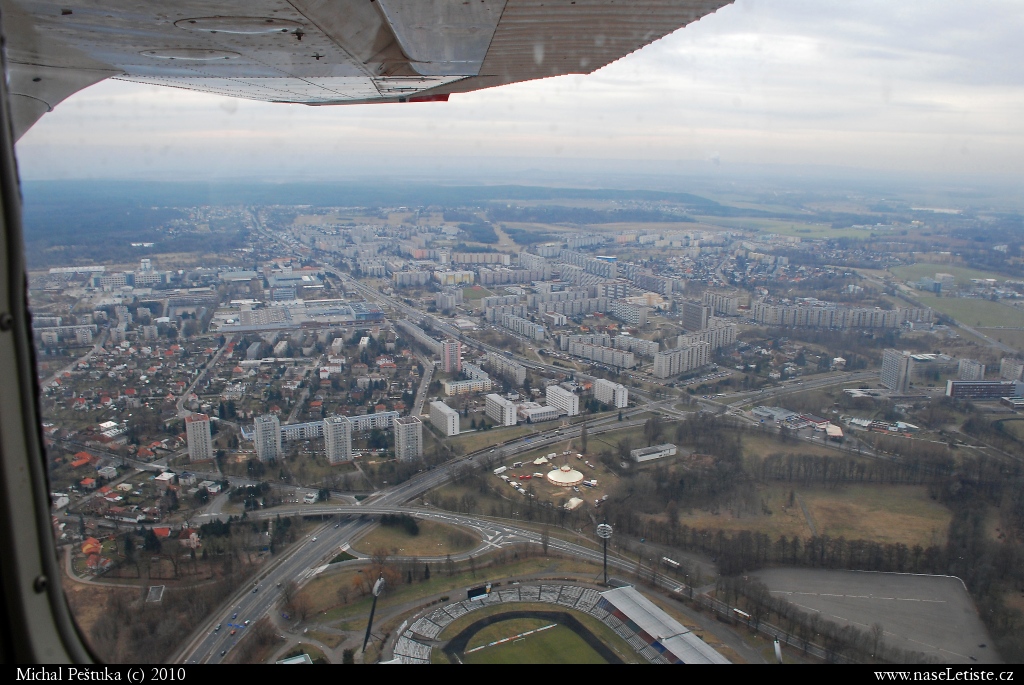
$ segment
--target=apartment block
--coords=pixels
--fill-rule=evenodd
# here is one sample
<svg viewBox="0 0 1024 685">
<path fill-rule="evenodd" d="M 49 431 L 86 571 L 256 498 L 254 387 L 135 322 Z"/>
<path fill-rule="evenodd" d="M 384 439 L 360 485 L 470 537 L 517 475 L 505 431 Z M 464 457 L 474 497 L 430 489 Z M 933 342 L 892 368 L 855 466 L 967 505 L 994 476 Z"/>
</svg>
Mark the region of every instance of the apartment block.
<svg viewBox="0 0 1024 685">
<path fill-rule="evenodd" d="M 495 421 L 498 426 L 512 426 L 517 424 L 517 408 L 514 403 L 496 394 L 488 394 L 485 398 L 485 412 L 488 417 Z"/>
<path fill-rule="evenodd" d="M 595 398 L 598 402 L 617 408 L 625 408 L 628 404 L 628 389 L 621 384 L 616 383 L 603 379 L 595 379 L 593 386 L 593 390 Z"/>
<path fill-rule="evenodd" d="M 258 459 L 262 462 L 267 462 L 279 459 L 283 455 L 280 423 L 278 418 L 273 415 L 264 415 L 256 418 L 255 423 L 254 445 Z"/>
<path fill-rule="evenodd" d="M 208 461 L 214 458 L 210 420 L 208 415 L 195 413 L 185 417 L 186 434 L 190 462 Z"/>
<path fill-rule="evenodd" d="M 459 434 L 460 430 L 460 417 L 458 412 L 450 407 L 442 401 L 432 401 L 429 406 L 429 412 L 431 423 L 437 428 L 446 436 L 454 436 Z"/>
<path fill-rule="evenodd" d="M 333 465 L 338 464 L 352 460 L 352 435 L 353 429 L 351 421 L 345 416 L 331 416 L 323 420 L 323 429 L 326 453 L 329 463 Z"/>
<path fill-rule="evenodd" d="M 400 461 L 407 461 L 422 458 L 423 454 L 422 421 L 417 417 L 411 416 L 406 416 L 396 419 L 393 427 L 394 433 L 396 458 Z"/>
<path fill-rule="evenodd" d="M 576 394 L 556 385 L 551 385 L 546 388 L 546 399 L 547 405 L 565 412 L 570 416 L 575 416 L 579 414 L 579 398 Z"/>
</svg>

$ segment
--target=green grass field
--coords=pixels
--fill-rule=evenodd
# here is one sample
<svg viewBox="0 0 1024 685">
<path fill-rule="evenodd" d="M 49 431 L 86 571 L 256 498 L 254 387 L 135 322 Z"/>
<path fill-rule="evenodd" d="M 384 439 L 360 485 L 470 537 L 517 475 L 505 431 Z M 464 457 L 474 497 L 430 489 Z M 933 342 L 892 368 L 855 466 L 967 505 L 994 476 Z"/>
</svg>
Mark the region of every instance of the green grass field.
<svg viewBox="0 0 1024 685">
<path fill-rule="evenodd" d="M 1008 433 L 1019 439 L 1024 439 L 1024 419 L 1008 419 L 999 422 L 1003 429 Z"/>
<path fill-rule="evenodd" d="M 384 549 L 400 556 L 442 556 L 471 550 L 479 544 L 479 537 L 468 530 L 447 525 L 432 521 L 418 521 L 420 533 L 412 537 L 404 529 L 380 525 L 352 545 L 355 549 L 365 554 L 372 554 L 379 549 Z"/>
<path fill-rule="evenodd" d="M 936 273 L 947 273 L 954 276 L 956 284 L 964 286 L 970 285 L 972 278 L 981 279 L 994 278 L 1001 282 L 1009 277 L 998 273 L 944 264 L 930 263 L 918 263 L 912 265 L 893 267 L 889 269 L 892 274 L 902 281 L 917 281 L 923 277 L 934 278 Z"/>
<path fill-rule="evenodd" d="M 774 233 L 782 235 L 811 238 L 831 237 L 836 238 L 843 237 L 866 238 L 870 236 L 871 231 L 851 228 L 835 229 L 826 224 L 820 223 L 803 223 L 785 220 L 745 217 L 711 217 L 694 215 L 700 221 L 721 227 L 744 230 L 758 230 L 764 233 Z"/>
<path fill-rule="evenodd" d="M 538 618 L 515 618 L 488 625 L 472 636 L 467 645 L 467 651 L 484 646 L 496 641 L 543 627 L 551 624 L 550 620 Z"/>
<path fill-rule="evenodd" d="M 1011 326 L 1019 327 L 1024 326 L 1024 312 L 1013 307 L 1001 303 L 982 299 L 937 297 L 915 292 L 913 296 L 925 305 L 950 316 L 967 326 L 976 327 Z"/>
<path fill-rule="evenodd" d="M 488 296 L 494 295 L 494 293 L 485 287 L 479 285 L 476 285 L 463 288 L 463 296 L 465 301 L 469 302 L 478 300 Z"/>
<path fill-rule="evenodd" d="M 980 332 L 999 342 L 1003 343 L 1018 350 L 1024 350 L 1024 331 L 992 328 L 977 328 Z"/>
<path fill-rule="evenodd" d="M 463 656 L 465 664 L 605 664 L 608 663 L 569 628 L 560 625 L 553 628 L 529 635 L 511 642 L 486 648 Z"/>
</svg>

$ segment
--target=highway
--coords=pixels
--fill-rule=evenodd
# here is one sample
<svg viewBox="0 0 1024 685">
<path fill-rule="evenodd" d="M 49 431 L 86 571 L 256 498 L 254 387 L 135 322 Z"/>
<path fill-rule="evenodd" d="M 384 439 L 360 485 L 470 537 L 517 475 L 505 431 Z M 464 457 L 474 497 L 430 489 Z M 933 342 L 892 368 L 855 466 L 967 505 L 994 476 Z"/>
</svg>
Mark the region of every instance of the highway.
<svg viewBox="0 0 1024 685">
<path fill-rule="evenodd" d="M 254 583 L 245 585 L 193 635 L 174 662 L 181 663 L 221 663 L 244 635 L 246 621 L 250 621 L 250 627 L 265 615 L 281 611 L 279 605 L 283 586 L 293 579 L 301 584 L 325 569 L 331 558 L 341 551 L 367 527 L 374 525 L 372 520 L 362 520 L 363 516 L 390 513 L 408 513 L 422 519 L 435 520 L 476 530 L 481 535 L 482 545 L 472 552 L 451 556 L 456 560 L 509 545 L 540 544 L 543 534 L 505 522 L 497 522 L 478 517 L 404 507 L 378 505 L 321 506 L 313 510 L 300 508 L 293 511 L 268 511 L 257 514 L 255 518 L 272 518 L 279 515 L 322 513 L 348 517 L 338 522 L 329 522 L 319 527 L 287 554 L 272 563 Z M 601 562 L 602 552 L 550 536 L 547 546 L 551 549 L 594 562 Z M 608 567 L 626 572 L 635 571 L 636 561 L 619 559 L 609 552 Z M 443 558 L 419 557 L 424 562 L 439 561 Z"/>
<path fill-rule="evenodd" d="M 177 660 L 181 662 L 220 662 L 220 651 L 231 649 L 246 628 L 228 627 L 225 621 L 235 624 L 248 620 L 253 622 L 273 610 L 280 596 L 279 583 L 295 580 L 301 583 L 311 577 L 311 571 L 325 564 L 344 546 L 375 524 L 373 519 L 344 521 L 336 529 L 330 524 L 321 527 L 308 538 L 296 543 L 263 572 L 256 586 L 249 585 L 236 592 L 226 609 L 219 610 L 199 628 Z M 481 533 L 486 548 L 529 541 L 540 542 L 540 534 L 505 523 L 497 523 L 480 518 L 430 511 L 401 505 L 443 484 L 450 478 L 452 466 L 464 463 L 477 465 L 494 457 L 503 458 L 578 437 L 583 423 L 569 427 L 554 429 L 540 435 L 521 437 L 499 447 L 488 448 L 451 461 L 441 467 L 426 471 L 401 484 L 376 494 L 356 505 L 346 504 L 299 505 L 291 507 L 280 507 L 249 513 L 249 519 L 274 519 L 278 516 L 305 515 L 358 515 L 407 512 L 423 518 L 437 518 L 476 529 Z M 598 418 L 587 423 L 590 436 L 643 425 L 644 419 L 618 421 L 615 416 Z M 551 539 L 550 547 L 593 559 L 593 550 Z M 219 512 L 194 516 L 195 523 L 207 522 L 213 518 L 227 519 L 227 515 Z M 239 615 L 238 620 L 225 619 L 235 612 Z M 219 631 L 213 630 L 218 623 L 225 626 Z M 232 484 L 242 484 L 241 479 L 232 479 Z M 627 570 L 633 567 L 631 562 L 622 567 Z M 229 634 L 232 629 L 238 631 L 234 637 Z M 638 407 L 633 413 L 647 411 Z"/>
</svg>

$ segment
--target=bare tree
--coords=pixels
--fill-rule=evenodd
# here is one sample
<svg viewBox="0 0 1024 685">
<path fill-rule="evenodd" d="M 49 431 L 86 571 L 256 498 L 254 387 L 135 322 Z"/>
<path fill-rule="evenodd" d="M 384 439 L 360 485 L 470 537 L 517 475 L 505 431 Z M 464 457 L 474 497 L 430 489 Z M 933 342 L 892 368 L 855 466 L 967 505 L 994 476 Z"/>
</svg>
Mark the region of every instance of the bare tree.
<svg viewBox="0 0 1024 685">
<path fill-rule="evenodd" d="M 871 625 L 872 647 L 872 656 L 877 658 L 879 654 L 879 647 L 883 644 L 884 636 L 884 628 L 882 624 L 878 622 L 876 622 Z"/>
</svg>

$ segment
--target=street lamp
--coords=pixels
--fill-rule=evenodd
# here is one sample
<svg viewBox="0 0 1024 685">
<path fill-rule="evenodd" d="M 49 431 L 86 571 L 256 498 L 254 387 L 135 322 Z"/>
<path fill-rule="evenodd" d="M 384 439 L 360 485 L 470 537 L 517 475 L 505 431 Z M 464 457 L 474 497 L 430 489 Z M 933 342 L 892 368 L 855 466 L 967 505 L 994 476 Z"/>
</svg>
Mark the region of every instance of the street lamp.
<svg viewBox="0 0 1024 685">
<path fill-rule="evenodd" d="M 608 540 L 612 534 L 612 528 L 606 521 L 596 526 L 596 533 L 603 541 L 603 563 L 604 583 L 606 586 L 608 582 L 607 569 L 607 556 Z"/>
<path fill-rule="evenodd" d="M 364 653 L 371 634 L 372 623 L 378 597 L 382 592 L 385 585 L 385 581 L 382 574 L 375 583 L 372 590 L 373 601 L 362 648 L 362 652 Z"/>
</svg>

